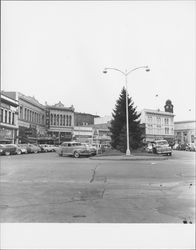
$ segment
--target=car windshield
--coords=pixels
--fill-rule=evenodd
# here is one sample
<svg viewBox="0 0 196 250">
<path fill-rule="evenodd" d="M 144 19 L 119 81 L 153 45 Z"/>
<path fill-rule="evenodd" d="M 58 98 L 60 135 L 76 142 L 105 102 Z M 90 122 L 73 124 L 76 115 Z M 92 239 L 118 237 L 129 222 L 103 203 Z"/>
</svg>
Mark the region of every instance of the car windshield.
<svg viewBox="0 0 196 250">
<path fill-rule="evenodd" d="M 158 145 L 168 145 L 168 142 L 166 141 L 160 141 L 155 143 Z"/>
</svg>

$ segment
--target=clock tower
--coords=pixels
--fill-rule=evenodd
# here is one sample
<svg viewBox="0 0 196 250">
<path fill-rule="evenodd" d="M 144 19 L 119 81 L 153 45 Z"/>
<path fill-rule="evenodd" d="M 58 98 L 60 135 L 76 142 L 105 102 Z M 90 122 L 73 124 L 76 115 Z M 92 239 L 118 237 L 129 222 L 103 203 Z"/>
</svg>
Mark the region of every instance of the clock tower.
<svg viewBox="0 0 196 250">
<path fill-rule="evenodd" d="M 167 100 L 165 106 L 164 105 L 165 111 L 166 112 L 174 113 L 173 112 L 173 105 L 171 101 L 172 100 Z"/>
</svg>

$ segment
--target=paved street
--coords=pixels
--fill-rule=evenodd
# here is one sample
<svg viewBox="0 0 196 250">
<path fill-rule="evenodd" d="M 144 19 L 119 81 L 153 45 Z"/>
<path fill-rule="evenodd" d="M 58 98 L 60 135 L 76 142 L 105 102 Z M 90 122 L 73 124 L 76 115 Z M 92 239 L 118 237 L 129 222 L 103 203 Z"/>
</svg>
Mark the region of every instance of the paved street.
<svg viewBox="0 0 196 250">
<path fill-rule="evenodd" d="M 195 183 L 194 152 L 188 152 L 174 151 L 173 156 L 167 160 L 139 161 L 114 161 L 92 160 L 88 158 L 82 158 L 76 159 L 69 157 L 60 157 L 55 153 L 47 153 L 20 155 L 5 157 L 1 156 L 1 183 L 0 200 L 1 222 L 42 222 L 105 223 L 183 223 L 183 220 L 194 223 L 195 222 L 194 211 Z"/>
</svg>

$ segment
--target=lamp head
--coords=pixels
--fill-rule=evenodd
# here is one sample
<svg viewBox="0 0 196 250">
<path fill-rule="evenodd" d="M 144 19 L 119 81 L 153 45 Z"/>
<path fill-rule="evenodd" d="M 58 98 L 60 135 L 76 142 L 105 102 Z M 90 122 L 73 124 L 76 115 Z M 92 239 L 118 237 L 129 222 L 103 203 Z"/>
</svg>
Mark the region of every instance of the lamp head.
<svg viewBox="0 0 196 250">
<path fill-rule="evenodd" d="M 106 74 L 107 72 L 106 68 L 105 70 L 104 68 L 103 73 Z"/>
<path fill-rule="evenodd" d="M 150 70 L 148 66 L 146 68 L 146 72 L 149 72 Z"/>
</svg>

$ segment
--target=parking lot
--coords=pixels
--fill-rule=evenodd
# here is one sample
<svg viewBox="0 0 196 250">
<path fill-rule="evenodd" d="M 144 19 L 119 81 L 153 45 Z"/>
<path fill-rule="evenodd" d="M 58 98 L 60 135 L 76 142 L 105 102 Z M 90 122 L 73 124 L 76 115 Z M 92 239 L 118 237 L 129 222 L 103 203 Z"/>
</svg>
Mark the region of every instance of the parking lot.
<svg viewBox="0 0 196 250">
<path fill-rule="evenodd" d="M 167 160 L 161 161 L 114 161 L 92 160 L 87 157 L 82 157 L 78 159 L 71 157 L 59 157 L 56 152 L 50 153 L 27 154 L 21 155 L 1 156 L 1 181 L 0 202 L 1 222 L 54 222 L 93 223 L 177 223 L 192 223 L 196 220 L 194 215 L 195 207 L 194 202 L 195 182 L 194 152 L 174 151 L 172 156 Z"/>
</svg>

